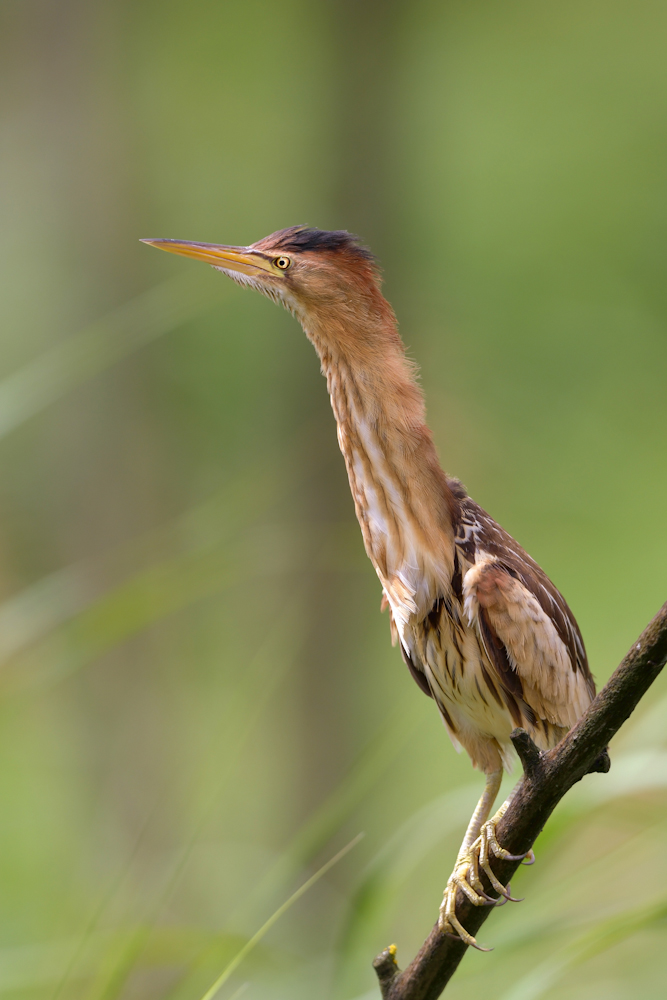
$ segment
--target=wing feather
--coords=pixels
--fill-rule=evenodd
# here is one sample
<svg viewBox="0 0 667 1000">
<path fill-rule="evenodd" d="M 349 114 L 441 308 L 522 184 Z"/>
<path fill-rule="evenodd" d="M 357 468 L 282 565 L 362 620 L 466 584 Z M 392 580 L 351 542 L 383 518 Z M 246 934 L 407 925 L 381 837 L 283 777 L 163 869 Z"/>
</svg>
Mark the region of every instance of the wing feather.
<svg viewBox="0 0 667 1000">
<path fill-rule="evenodd" d="M 463 591 L 466 614 L 470 623 L 476 627 L 505 691 L 519 702 L 523 701 L 540 718 L 562 729 L 571 728 L 595 695 L 595 686 L 589 669 L 584 646 L 576 621 L 563 597 L 533 559 L 485 511 L 466 496 L 461 498 L 460 525 L 457 535 L 457 544 L 470 567 L 463 577 Z"/>
</svg>

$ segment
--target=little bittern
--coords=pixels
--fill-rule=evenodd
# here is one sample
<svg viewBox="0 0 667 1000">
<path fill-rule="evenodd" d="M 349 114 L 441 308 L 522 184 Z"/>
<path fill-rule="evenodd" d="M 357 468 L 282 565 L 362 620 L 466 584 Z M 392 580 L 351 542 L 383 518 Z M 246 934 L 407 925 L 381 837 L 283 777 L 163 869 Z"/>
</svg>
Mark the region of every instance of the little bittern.
<svg viewBox="0 0 667 1000">
<path fill-rule="evenodd" d="M 499 902 L 484 891 L 480 868 L 503 901 L 511 895 L 495 876 L 489 859 L 511 857 L 496 840 L 495 828 L 510 800 L 489 820 L 504 768 L 512 768 L 511 731 L 522 726 L 542 750 L 553 747 L 582 714 L 596 693 L 579 628 L 565 600 L 534 560 L 468 494 L 462 484 L 442 471 L 425 417 L 423 397 L 397 329 L 394 313 L 380 291 L 380 277 L 372 255 L 351 234 L 292 226 L 245 247 L 165 240 L 144 241 L 165 250 L 205 261 L 239 283 L 253 287 L 293 312 L 317 351 L 327 383 L 364 545 L 383 587 L 382 605 L 389 608 L 392 635 L 416 683 L 436 704 L 454 746 L 467 751 L 474 766 L 486 773 L 485 789 L 471 819 L 440 907 L 440 928 L 479 948 L 458 920 L 455 910 L 457 888 L 478 906 Z"/>
</svg>

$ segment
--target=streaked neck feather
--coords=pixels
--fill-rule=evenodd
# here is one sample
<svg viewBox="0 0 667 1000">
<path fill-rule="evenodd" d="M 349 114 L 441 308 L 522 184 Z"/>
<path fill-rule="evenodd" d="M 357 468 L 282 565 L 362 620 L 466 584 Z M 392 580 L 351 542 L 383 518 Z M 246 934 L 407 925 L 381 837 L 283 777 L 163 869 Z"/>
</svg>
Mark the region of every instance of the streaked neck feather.
<svg viewBox="0 0 667 1000">
<path fill-rule="evenodd" d="M 415 367 L 406 357 L 392 310 L 378 291 L 380 302 L 375 309 L 367 309 L 365 321 L 344 323 L 331 320 L 331 314 L 309 315 L 303 324 L 320 357 L 338 427 L 338 440 L 345 459 L 350 485 L 366 549 L 380 578 L 401 636 L 409 623 L 424 618 L 437 598 L 450 592 L 454 554 L 452 516 L 454 501 L 425 420 L 423 396 L 415 378 Z"/>
</svg>

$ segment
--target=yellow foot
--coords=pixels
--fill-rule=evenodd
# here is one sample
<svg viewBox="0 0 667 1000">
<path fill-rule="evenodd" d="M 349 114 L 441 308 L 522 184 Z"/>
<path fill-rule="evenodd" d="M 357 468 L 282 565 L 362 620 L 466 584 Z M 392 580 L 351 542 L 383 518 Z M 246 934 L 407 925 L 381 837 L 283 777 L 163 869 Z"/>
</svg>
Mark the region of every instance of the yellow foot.
<svg viewBox="0 0 667 1000">
<path fill-rule="evenodd" d="M 448 881 L 440 909 L 439 926 L 444 934 L 461 939 L 466 944 L 482 951 L 489 951 L 493 949 L 481 946 L 472 935 L 467 932 L 456 916 L 455 909 L 457 888 L 461 890 L 475 906 L 487 906 L 502 905 L 508 901 L 519 902 L 510 893 L 510 885 L 503 886 L 493 872 L 490 865 L 490 856 L 511 860 L 524 860 L 524 863 L 531 864 L 535 861 L 532 850 L 523 855 L 512 855 L 499 845 L 496 837 L 494 820 L 490 820 L 483 826 L 477 839 L 457 860 L 454 870 Z M 494 889 L 499 893 L 499 898 L 490 897 L 485 891 L 480 879 L 480 868 L 486 875 Z"/>
</svg>

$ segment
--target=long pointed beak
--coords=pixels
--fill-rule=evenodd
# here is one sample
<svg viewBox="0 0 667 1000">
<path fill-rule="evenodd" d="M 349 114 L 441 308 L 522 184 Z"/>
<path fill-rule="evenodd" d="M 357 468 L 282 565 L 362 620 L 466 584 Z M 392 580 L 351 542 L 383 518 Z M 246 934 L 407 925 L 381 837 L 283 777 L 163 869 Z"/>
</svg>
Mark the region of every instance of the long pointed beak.
<svg viewBox="0 0 667 1000">
<path fill-rule="evenodd" d="M 144 239 L 140 241 L 166 251 L 203 261 L 217 267 L 222 267 L 250 275 L 257 274 L 257 270 L 273 273 L 271 258 L 259 252 L 246 247 L 239 247 L 165 239 Z"/>
</svg>

